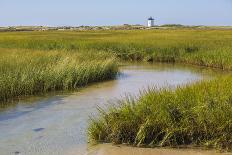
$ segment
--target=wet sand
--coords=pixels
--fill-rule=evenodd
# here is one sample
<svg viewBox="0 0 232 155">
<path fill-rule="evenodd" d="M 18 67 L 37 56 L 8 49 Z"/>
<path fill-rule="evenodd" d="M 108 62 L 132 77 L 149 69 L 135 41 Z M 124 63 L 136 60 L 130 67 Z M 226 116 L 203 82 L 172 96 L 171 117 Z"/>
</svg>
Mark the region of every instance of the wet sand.
<svg viewBox="0 0 232 155">
<path fill-rule="evenodd" d="M 192 149 L 181 149 L 163 148 L 140 148 L 125 146 L 120 145 L 118 146 L 114 146 L 110 144 L 103 144 L 94 147 L 88 151 L 90 152 L 85 155 L 231 155 L 232 153 L 221 153 L 217 151 L 213 150 Z M 75 154 L 73 151 L 73 155 Z M 71 151 L 70 154 L 72 154 Z"/>
</svg>

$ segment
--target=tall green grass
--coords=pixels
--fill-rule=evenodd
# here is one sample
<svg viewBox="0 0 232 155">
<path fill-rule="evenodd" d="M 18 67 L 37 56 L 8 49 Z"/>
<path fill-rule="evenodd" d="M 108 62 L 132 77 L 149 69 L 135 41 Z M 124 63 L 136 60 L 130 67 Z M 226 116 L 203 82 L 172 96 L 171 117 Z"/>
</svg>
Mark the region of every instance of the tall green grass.
<svg viewBox="0 0 232 155">
<path fill-rule="evenodd" d="M 0 33 L 0 101 L 6 101 L 14 97 L 27 95 L 56 90 L 74 89 L 85 85 L 92 82 L 113 78 L 117 72 L 117 65 L 115 61 L 115 57 L 123 60 L 132 61 L 165 62 L 177 62 L 217 68 L 228 70 L 232 70 L 232 31 L 222 29 L 218 30 L 202 29 L 174 29 L 170 30 L 154 30 L 108 31 L 60 32 L 56 31 L 40 32 L 4 32 Z M 136 145 L 163 146 L 196 145 L 227 149 L 231 151 L 232 115 L 231 105 L 232 103 L 231 87 L 232 81 L 232 77 L 226 77 L 212 81 L 199 83 L 174 90 L 164 89 L 158 90 L 152 89 L 141 95 L 139 99 L 133 99 L 123 100 L 114 106 L 105 111 L 100 108 L 101 116 L 97 119 L 92 121 L 89 131 L 90 140 L 101 142 L 127 143 Z"/>
<path fill-rule="evenodd" d="M 232 151 L 232 77 L 230 76 L 206 82 L 201 82 L 189 86 L 179 87 L 175 90 L 165 89 L 156 89 L 154 88 L 144 92 L 138 99 L 132 97 L 122 100 L 106 109 L 99 108 L 100 113 L 100 117 L 92 119 L 88 132 L 90 140 L 93 142 L 110 142 L 118 144 L 124 143 L 139 146 L 159 147 L 168 146 L 176 147 L 181 145 L 202 146 L 213 148 L 222 149 Z"/>
<path fill-rule="evenodd" d="M 73 52 L 61 51 L 52 51 L 46 52 L 42 51 L 20 50 L 16 49 L 10 50 L 1 49 L 0 52 L 0 101 L 4 102 L 19 96 L 32 95 L 45 92 L 57 90 L 66 90 L 75 89 L 86 85 L 90 83 L 114 78 L 118 72 L 116 63 L 114 58 L 110 58 L 107 54 L 103 53 L 94 54 L 94 52 L 86 51 Z"/>
<path fill-rule="evenodd" d="M 206 29 L 202 30 L 192 29 L 174 29 L 172 30 L 138 30 L 124 31 L 126 30 L 114 31 L 110 30 L 108 31 L 93 31 L 77 32 L 73 31 L 63 32 L 54 31 L 42 32 L 10 32 L 0 33 L 0 48 L 10 48 L 38 50 L 93 50 L 96 52 L 101 51 L 105 51 L 122 59 L 130 61 L 134 61 L 167 62 L 173 62 L 190 63 L 196 65 L 200 65 L 224 69 L 232 69 L 232 43 L 232 31 L 223 29 L 214 30 Z"/>
</svg>

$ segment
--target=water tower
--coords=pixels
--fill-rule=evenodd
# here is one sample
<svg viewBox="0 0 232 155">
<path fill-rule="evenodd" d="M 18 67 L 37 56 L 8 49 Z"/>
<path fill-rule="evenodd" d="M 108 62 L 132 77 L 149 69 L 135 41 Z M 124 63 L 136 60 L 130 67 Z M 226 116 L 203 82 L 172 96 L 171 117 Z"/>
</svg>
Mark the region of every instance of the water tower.
<svg viewBox="0 0 232 155">
<path fill-rule="evenodd" d="M 154 25 L 154 19 L 155 18 L 151 17 L 149 18 L 148 19 L 148 27 L 153 27 Z"/>
</svg>

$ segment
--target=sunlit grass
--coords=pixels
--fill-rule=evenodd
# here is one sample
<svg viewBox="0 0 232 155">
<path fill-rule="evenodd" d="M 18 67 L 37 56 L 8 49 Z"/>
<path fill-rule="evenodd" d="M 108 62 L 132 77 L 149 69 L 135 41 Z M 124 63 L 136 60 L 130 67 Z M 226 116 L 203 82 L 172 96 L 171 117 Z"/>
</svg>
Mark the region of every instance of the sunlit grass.
<svg viewBox="0 0 232 155">
<path fill-rule="evenodd" d="M 159 147 L 168 146 L 174 147 L 187 145 L 196 146 L 201 146 L 226 150 L 231 151 L 232 147 L 232 77 L 226 77 L 206 82 L 201 82 L 188 86 L 180 87 L 175 90 L 165 89 L 150 89 L 142 93 L 138 100 L 132 97 L 122 100 L 106 109 L 99 108 L 100 113 L 100 117 L 92 119 L 88 132 L 89 136 L 91 142 L 110 142 L 118 144 L 122 144 L 124 143 L 139 146 Z"/>
<path fill-rule="evenodd" d="M 163 62 L 174 63 L 176 62 L 216 68 L 227 70 L 232 70 L 232 31 L 223 29 L 174 29 L 170 30 L 163 30 L 99 31 L 89 31 L 77 32 L 73 31 L 65 32 L 52 31 L 42 32 L 8 32 L 0 33 L 0 101 L 5 101 L 20 96 L 31 95 L 48 91 L 74 89 L 81 87 L 93 82 L 114 78 L 117 73 L 117 65 L 115 59 L 131 61 Z M 212 81 L 203 82 L 179 88 L 174 91 L 169 89 L 152 89 L 143 93 L 138 100 L 133 98 L 122 100 L 114 106 L 109 107 L 108 112 L 99 108 L 101 116 L 93 120 L 89 129 L 89 136 L 91 141 L 102 142 L 127 143 L 139 146 L 168 146 L 193 145 L 227 149 L 231 151 L 232 143 L 232 108 L 232 77 L 223 77 Z"/>
<path fill-rule="evenodd" d="M 78 52 L 56 51 L 52 51 L 46 52 L 42 51 L 20 50 L 15 49 L 11 50 L 7 50 L 1 49 L 0 54 L 0 101 L 7 101 L 14 98 L 19 96 L 32 95 L 40 93 L 44 93 L 49 91 L 77 89 L 90 83 L 114 78 L 118 72 L 114 57 L 110 58 L 107 54 L 102 53 L 94 54 L 94 52 L 86 52 L 82 51 Z"/>
<path fill-rule="evenodd" d="M 114 55 L 122 59 L 131 61 L 135 60 L 152 62 L 156 61 L 165 62 L 179 62 L 218 68 L 225 69 L 232 69 L 232 58 L 231 54 L 232 48 L 232 31 L 220 29 L 221 30 L 199 29 L 176 29 L 172 30 L 140 30 L 122 31 L 124 30 L 116 31 L 91 31 L 77 32 L 73 31 L 63 32 L 54 31 L 42 32 L 10 32 L 0 33 L 0 48 L 34 49 L 41 50 L 84 50 L 105 51 Z"/>
</svg>

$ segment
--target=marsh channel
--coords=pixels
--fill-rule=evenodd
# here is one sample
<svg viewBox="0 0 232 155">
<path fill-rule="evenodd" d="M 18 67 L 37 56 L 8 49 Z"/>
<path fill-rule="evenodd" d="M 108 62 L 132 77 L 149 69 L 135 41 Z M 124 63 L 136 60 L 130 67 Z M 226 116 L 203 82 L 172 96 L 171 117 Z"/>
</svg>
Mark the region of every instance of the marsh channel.
<svg viewBox="0 0 232 155">
<path fill-rule="evenodd" d="M 120 73 L 116 79 L 104 82 L 96 83 L 72 92 L 57 92 L 39 96 L 29 97 L 19 100 L 16 103 L 5 106 L 0 109 L 0 155 L 7 155 L 11 154 L 20 155 L 52 155 L 63 154 L 67 155 L 71 154 L 82 155 L 114 155 L 118 154 L 123 155 L 144 155 L 188 154 L 199 154 L 203 155 L 214 154 L 218 154 L 215 150 L 188 149 L 154 149 L 136 148 L 125 146 L 114 146 L 110 144 L 103 144 L 95 146 L 91 146 L 88 142 L 87 129 L 90 121 L 89 117 L 98 117 L 97 106 L 106 107 L 110 104 L 114 103 L 117 99 L 121 99 L 129 95 L 139 96 L 143 90 L 149 87 L 168 87 L 171 89 L 179 86 L 193 83 L 202 80 L 207 80 L 229 73 L 218 70 L 212 70 L 208 68 L 176 64 L 164 64 L 156 63 L 152 64 L 136 63 L 123 65 L 120 68 Z"/>
</svg>

